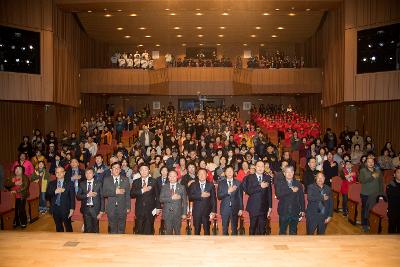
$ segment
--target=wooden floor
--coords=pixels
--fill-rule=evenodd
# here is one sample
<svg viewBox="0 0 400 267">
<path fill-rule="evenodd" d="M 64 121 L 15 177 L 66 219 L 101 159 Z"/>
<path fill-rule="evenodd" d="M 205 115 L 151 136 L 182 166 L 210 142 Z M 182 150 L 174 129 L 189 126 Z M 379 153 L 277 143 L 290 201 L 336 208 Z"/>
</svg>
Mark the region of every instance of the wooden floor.
<svg viewBox="0 0 400 267">
<path fill-rule="evenodd" d="M 52 266 L 195 266 L 238 266 L 242 267 L 255 266 L 274 266 L 303 267 L 318 266 L 328 267 L 349 266 L 354 267 L 363 266 L 367 267 L 374 266 L 384 267 L 389 266 L 398 267 L 400 260 L 399 246 L 400 242 L 400 237 L 387 235 L 377 236 L 370 235 L 342 236 L 266 236 L 252 237 L 244 236 L 234 237 L 212 236 L 152 236 L 87 234 L 71 233 L 33 232 L 10 231 L 0 233 L 0 252 L 1 266 L 39 266 L 43 267 Z"/>
</svg>

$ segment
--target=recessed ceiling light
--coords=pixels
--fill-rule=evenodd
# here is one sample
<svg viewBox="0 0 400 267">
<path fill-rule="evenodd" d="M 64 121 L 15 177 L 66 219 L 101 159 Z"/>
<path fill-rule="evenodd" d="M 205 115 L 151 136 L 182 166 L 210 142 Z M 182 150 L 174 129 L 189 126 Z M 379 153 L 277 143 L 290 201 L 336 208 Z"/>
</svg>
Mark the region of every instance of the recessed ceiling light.
<svg viewBox="0 0 400 267">
<path fill-rule="evenodd" d="M 138 28 L 141 30 L 145 30 L 147 28 L 143 27 Z"/>
<path fill-rule="evenodd" d="M 221 34 L 219 35 L 217 36 L 219 37 L 223 37 L 225 36 Z"/>
<path fill-rule="evenodd" d="M 311 11 L 311 9 L 309 8 L 307 8 L 306 11 Z"/>
<path fill-rule="evenodd" d="M 293 13 L 290 13 L 287 15 L 291 16 L 295 16 L 297 14 Z"/>
<path fill-rule="evenodd" d="M 200 36 L 200 38 L 204 36 L 205 35 L 200 35 L 202 34 L 198 35 L 199 38 Z"/>
<path fill-rule="evenodd" d="M 279 8 L 275 8 L 276 12 L 277 11 L 281 10 Z"/>
<path fill-rule="evenodd" d="M 281 27 L 277 27 L 278 30 L 282 30 L 286 28 L 279 26 Z"/>
<path fill-rule="evenodd" d="M 117 12 L 122 12 L 122 9 L 118 9 Z"/>
<path fill-rule="evenodd" d="M 140 44 L 139 43 L 138 47 L 142 47 L 144 45 Z"/>
<path fill-rule="evenodd" d="M 262 14 L 265 16 L 269 16 L 270 14 L 266 12 Z"/>
<path fill-rule="evenodd" d="M 105 8 L 102 10 L 106 11 L 109 9 Z"/>
<path fill-rule="evenodd" d="M 222 44 L 218 43 L 215 45 L 219 46 Z"/>
<path fill-rule="evenodd" d="M 246 42 L 245 44 L 244 42 L 243 46 L 247 46 Z"/>
<path fill-rule="evenodd" d="M 126 36 L 123 37 L 126 38 L 128 39 L 132 37 L 130 35 L 126 35 Z"/>
<path fill-rule="evenodd" d="M 271 35 L 272 38 L 277 38 L 279 36 L 275 35 Z"/>
<path fill-rule="evenodd" d="M 201 8 L 196 8 L 196 11 L 199 11 L 200 9 Z"/>
<path fill-rule="evenodd" d="M 260 46 L 262 46 L 262 47 L 266 44 L 261 43 Z"/>
<path fill-rule="evenodd" d="M 204 28 L 200 26 L 199 26 L 198 26 L 195 28 L 200 30 Z"/>
<path fill-rule="evenodd" d="M 262 28 L 260 26 L 256 26 L 258 27 L 256 27 L 254 28 L 258 30 Z"/>
<path fill-rule="evenodd" d="M 176 35 L 176 37 L 181 38 L 183 36 L 181 35 Z"/>
<path fill-rule="evenodd" d="M 174 27 L 175 31 L 176 30 L 182 29 L 179 27 Z"/>
<path fill-rule="evenodd" d="M 168 15 L 174 16 L 177 14 L 175 13 L 171 13 Z"/>
<path fill-rule="evenodd" d="M 199 12 L 195 14 L 198 16 L 202 16 L 204 14 L 200 12 Z"/>
<path fill-rule="evenodd" d="M 89 10 L 86 12 L 91 13 L 92 13 L 92 10 Z"/>
<path fill-rule="evenodd" d="M 103 16 L 108 17 L 106 18 L 113 16 L 110 14 L 106 14 Z"/>
<path fill-rule="evenodd" d="M 154 45 L 157 47 L 158 47 L 161 45 L 159 44 Z"/>
<path fill-rule="evenodd" d="M 133 13 L 128 16 L 135 17 L 138 15 L 136 13 Z"/>
<path fill-rule="evenodd" d="M 230 14 L 226 12 L 225 12 L 220 15 L 227 16 Z"/>
<path fill-rule="evenodd" d="M 295 8 L 296 7 L 291 7 L 291 10 L 294 10 Z"/>
<path fill-rule="evenodd" d="M 165 11 L 169 11 L 170 9 L 169 8 L 165 8 Z"/>
<path fill-rule="evenodd" d="M 250 37 L 255 38 L 257 36 L 253 34 L 254 35 L 250 35 Z"/>
<path fill-rule="evenodd" d="M 182 43 L 182 46 L 186 46 L 186 43 Z"/>
<path fill-rule="evenodd" d="M 151 36 L 150 35 L 146 35 L 145 38 L 150 38 Z"/>
<path fill-rule="evenodd" d="M 201 43 L 198 45 L 202 46 L 205 45 Z"/>
<path fill-rule="evenodd" d="M 222 26 L 218 28 L 222 29 L 226 29 L 226 27 L 224 26 Z"/>
<path fill-rule="evenodd" d="M 119 30 L 117 31 L 120 31 L 124 29 L 125 28 L 119 27 L 115 29 Z"/>
</svg>

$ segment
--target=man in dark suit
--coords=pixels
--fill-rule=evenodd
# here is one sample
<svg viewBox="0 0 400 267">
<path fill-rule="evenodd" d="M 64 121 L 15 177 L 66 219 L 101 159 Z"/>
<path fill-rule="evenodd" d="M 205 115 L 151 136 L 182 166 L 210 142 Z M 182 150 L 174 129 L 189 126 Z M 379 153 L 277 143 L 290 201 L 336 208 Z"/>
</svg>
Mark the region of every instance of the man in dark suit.
<svg viewBox="0 0 400 267">
<path fill-rule="evenodd" d="M 50 202 L 51 210 L 56 227 L 56 232 L 72 232 L 71 215 L 72 217 L 75 207 L 75 192 L 73 183 L 65 179 L 65 171 L 63 167 L 57 167 L 55 172 L 57 179 L 53 181 L 49 182 L 46 193 L 46 197 Z"/>
<path fill-rule="evenodd" d="M 145 164 L 140 166 L 139 170 L 141 178 L 134 180 L 132 184 L 131 193 L 131 198 L 136 198 L 135 209 L 135 215 L 136 219 L 135 228 L 136 234 L 144 234 L 149 235 L 154 234 L 154 221 L 156 213 L 157 201 L 156 180 L 149 175 L 149 167 Z"/>
<path fill-rule="evenodd" d="M 282 235 L 286 234 L 288 225 L 289 227 L 289 235 L 297 235 L 297 226 L 299 221 L 304 215 L 305 208 L 303 187 L 301 183 L 293 178 L 294 176 L 294 170 L 293 166 L 286 166 L 283 171 L 284 173 L 284 179 L 277 180 L 276 189 L 276 195 L 279 201 L 278 205 L 279 223 L 279 234 Z"/>
<path fill-rule="evenodd" d="M 256 172 L 247 176 L 246 182 L 243 186 L 244 190 L 249 196 L 247 204 L 246 209 L 249 213 L 250 217 L 250 224 L 249 235 L 264 235 L 266 232 L 266 221 L 270 214 L 272 210 L 272 194 L 271 185 L 272 177 L 264 173 L 265 169 L 265 165 L 263 161 L 258 161 L 256 164 Z"/>
<path fill-rule="evenodd" d="M 157 209 L 162 209 L 162 206 L 159 200 L 159 198 L 162 188 L 165 184 L 169 183 L 168 176 L 168 168 L 165 166 L 163 166 L 160 170 L 160 177 L 157 177 L 156 180 L 156 184 L 157 202 Z"/>
<path fill-rule="evenodd" d="M 103 188 L 103 197 L 107 198 L 106 211 L 108 219 L 108 227 L 109 233 L 114 234 L 121 234 L 125 233 L 125 230 L 127 213 L 129 213 L 131 208 L 130 187 L 129 181 L 127 177 L 121 175 L 121 166 L 119 162 L 114 162 L 111 166 L 111 175 L 104 177 Z"/>
<path fill-rule="evenodd" d="M 207 170 L 201 168 L 198 172 L 198 177 L 199 181 L 194 182 L 189 188 L 189 200 L 193 202 L 193 209 L 192 213 L 195 230 L 195 235 L 200 235 L 201 225 L 203 225 L 204 233 L 206 235 L 210 235 L 210 220 L 214 218 L 216 213 L 217 207 L 216 197 L 214 185 L 206 180 L 207 176 Z"/>
<path fill-rule="evenodd" d="M 315 181 L 316 182 L 308 186 L 308 203 L 306 213 L 307 235 L 313 235 L 316 229 L 318 235 L 324 235 L 327 225 L 331 221 L 333 214 L 333 206 L 332 191 L 328 185 L 324 184 L 325 178 L 324 174 L 320 171 L 316 176 Z"/>
<path fill-rule="evenodd" d="M 65 180 L 69 182 L 72 181 L 73 185 L 75 189 L 75 193 L 77 193 L 79 185 L 80 182 L 84 181 L 85 177 L 85 171 L 84 170 L 79 168 L 79 163 L 78 159 L 74 158 L 72 158 L 70 164 L 70 168 L 66 171 L 65 176 Z"/>
<path fill-rule="evenodd" d="M 218 188 L 217 195 L 218 199 L 221 200 L 220 207 L 220 211 L 222 218 L 223 234 L 228 236 L 228 230 L 230 222 L 232 235 L 237 235 L 238 217 L 242 215 L 243 207 L 243 193 L 241 185 L 239 181 L 233 177 L 234 175 L 234 170 L 232 166 L 227 166 L 225 170 L 225 179 L 221 180 L 218 184 Z"/>
<path fill-rule="evenodd" d="M 94 179 L 95 173 L 94 168 L 90 168 L 85 170 L 85 174 L 86 180 L 80 183 L 79 186 L 78 192 L 76 195 L 77 199 L 81 201 L 81 208 L 80 210 L 83 216 L 84 222 L 84 233 L 99 233 L 99 220 L 104 212 L 104 199 L 102 195 L 102 183 L 99 181 Z"/>
<path fill-rule="evenodd" d="M 160 198 L 160 202 L 163 203 L 163 211 L 162 215 L 165 222 L 166 234 L 169 235 L 175 234 L 176 235 L 180 235 L 181 231 L 182 219 L 186 219 L 187 207 L 187 195 L 185 187 L 177 182 L 177 172 L 174 170 L 170 170 L 168 174 L 169 182 L 163 186 L 161 191 Z"/>
</svg>

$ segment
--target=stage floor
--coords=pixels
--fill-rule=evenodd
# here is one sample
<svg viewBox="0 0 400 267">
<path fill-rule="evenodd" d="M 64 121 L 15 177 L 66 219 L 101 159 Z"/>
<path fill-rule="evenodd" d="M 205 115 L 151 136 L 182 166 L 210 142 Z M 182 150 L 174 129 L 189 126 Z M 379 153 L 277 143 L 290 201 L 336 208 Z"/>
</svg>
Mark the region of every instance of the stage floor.
<svg viewBox="0 0 400 267">
<path fill-rule="evenodd" d="M 286 266 L 290 267 L 309 266 L 349 266 L 353 267 L 362 266 L 389 266 L 398 267 L 400 263 L 400 236 L 376 236 L 372 235 L 342 236 L 269 236 L 251 237 L 245 236 L 235 237 L 213 236 L 146 236 L 69 233 L 5 231 L 0 233 L 0 266 L 76 266 L 222 266 L 238 266 L 242 267 L 253 266 Z"/>
</svg>

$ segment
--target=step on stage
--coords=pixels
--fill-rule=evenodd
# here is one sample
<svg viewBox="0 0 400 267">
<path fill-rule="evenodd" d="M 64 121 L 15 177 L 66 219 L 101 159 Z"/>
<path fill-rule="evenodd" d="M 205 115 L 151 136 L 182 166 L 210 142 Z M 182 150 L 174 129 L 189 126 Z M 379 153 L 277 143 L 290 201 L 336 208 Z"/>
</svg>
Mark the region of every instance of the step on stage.
<svg viewBox="0 0 400 267">
<path fill-rule="evenodd" d="M 332 266 L 349 266 L 353 267 L 362 266 L 391 266 L 396 267 L 400 266 L 400 236 L 375 236 L 371 235 L 343 236 L 266 236 L 250 237 L 246 236 L 234 237 L 212 236 L 145 236 L 66 233 L 40 232 L 9 232 L 5 231 L 0 233 L 0 266 L 76 266 L 180 266 L 238 266 L 242 267 L 253 266 L 286 266 L 290 267 L 311 266 L 325 267 Z"/>
</svg>

